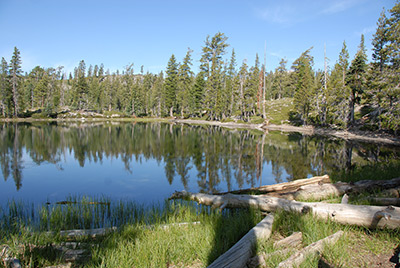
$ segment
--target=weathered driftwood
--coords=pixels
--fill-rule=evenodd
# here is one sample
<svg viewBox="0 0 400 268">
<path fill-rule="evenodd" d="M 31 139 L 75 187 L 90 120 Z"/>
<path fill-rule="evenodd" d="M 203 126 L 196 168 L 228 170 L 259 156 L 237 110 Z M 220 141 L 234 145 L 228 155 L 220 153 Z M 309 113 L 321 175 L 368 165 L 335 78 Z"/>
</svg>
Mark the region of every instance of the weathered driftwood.
<svg viewBox="0 0 400 268">
<path fill-rule="evenodd" d="M 395 178 L 390 180 L 366 180 L 355 182 L 352 186 L 352 190 L 353 192 L 370 191 L 383 190 L 387 189 L 396 188 L 400 186 L 400 176 L 399 178 Z"/>
<path fill-rule="evenodd" d="M 81 261 L 90 257 L 90 254 L 88 250 L 82 249 L 71 249 L 63 248 L 62 251 L 62 259 L 67 262 L 72 262 Z"/>
<path fill-rule="evenodd" d="M 400 178 L 397 178 L 389 180 L 375 180 L 377 181 L 367 180 L 360 181 L 353 183 L 349 183 L 339 182 L 334 184 L 326 183 L 321 184 L 321 183 L 305 185 L 298 187 L 295 191 L 283 192 L 274 192 L 268 193 L 268 195 L 287 199 L 292 200 L 307 200 L 311 199 L 316 200 L 321 200 L 325 199 L 329 197 L 340 196 L 346 193 L 350 193 L 371 192 L 378 190 L 386 190 L 394 188 L 400 186 Z"/>
<path fill-rule="evenodd" d="M 400 198 L 382 198 L 374 197 L 370 197 L 366 199 L 371 203 L 378 205 L 390 206 L 400 206 Z"/>
<path fill-rule="evenodd" d="M 276 250 L 270 253 L 266 253 L 252 257 L 247 263 L 247 268 L 252 268 L 263 267 L 267 266 L 266 260 L 267 260 L 272 257 L 277 255 L 284 256 L 291 252 L 293 252 L 294 249 L 289 248 L 285 248 L 285 249 Z"/>
<path fill-rule="evenodd" d="M 226 193 L 239 194 L 252 193 L 265 194 L 273 192 L 278 193 L 288 192 L 292 192 L 299 188 L 300 187 L 305 185 L 323 183 L 331 183 L 330 179 L 328 175 L 323 175 L 325 176 L 318 176 L 310 178 L 303 179 L 299 179 L 294 181 L 282 183 L 271 185 L 267 185 L 259 187 L 245 189 L 232 191 L 223 193 L 219 193 L 222 194 L 228 194 Z"/>
<path fill-rule="evenodd" d="M 197 225 L 202 223 L 199 221 L 194 221 L 196 222 L 191 222 L 173 223 L 161 225 L 147 225 L 143 227 L 146 229 L 153 229 L 157 227 L 158 227 L 165 230 L 170 228 L 173 227 L 180 227 L 192 225 Z"/>
<path fill-rule="evenodd" d="M 341 196 L 347 192 L 351 191 L 352 187 L 346 183 L 337 183 L 335 184 L 317 184 L 302 186 L 295 192 L 284 194 L 275 197 L 280 197 L 292 200 L 311 200 L 309 199 L 318 200 L 322 200 L 327 198 L 331 196 Z"/>
<path fill-rule="evenodd" d="M 278 267 L 289 267 L 287 268 L 295 267 L 299 266 L 306 258 L 308 255 L 315 254 L 321 254 L 324 248 L 325 244 L 330 243 L 336 243 L 338 239 L 342 236 L 344 232 L 343 231 L 339 231 L 334 234 L 318 241 L 313 243 L 294 254 L 289 258 L 283 262 L 279 263 Z"/>
<path fill-rule="evenodd" d="M 183 191 L 181 192 L 176 192 L 169 198 L 174 199 L 187 199 L 192 200 L 204 205 L 208 205 L 214 208 L 246 208 L 251 207 L 259 209 L 263 211 L 274 211 L 281 209 L 288 211 L 306 212 L 310 211 L 317 217 L 325 219 L 330 219 L 339 223 L 362 226 L 370 228 L 400 228 L 400 208 L 396 207 L 374 206 L 343 204 L 334 204 L 315 202 L 301 202 L 268 196 L 250 195 L 235 195 L 231 194 L 221 195 L 213 195 L 198 193 L 191 193 Z"/>
<path fill-rule="evenodd" d="M 72 263 L 67 263 L 65 264 L 61 264 L 54 266 L 50 266 L 44 268 L 70 268 L 72 267 Z"/>
<path fill-rule="evenodd" d="M 249 268 L 266 266 L 266 260 L 271 257 L 275 255 L 285 255 L 289 253 L 291 251 L 300 246 L 301 246 L 302 240 L 302 233 L 300 232 L 296 232 L 291 235 L 290 236 L 275 242 L 274 244 L 274 248 L 281 248 L 281 249 L 273 251 L 273 252 L 266 254 L 257 255 L 251 258 L 247 263 L 247 267 Z"/>
<path fill-rule="evenodd" d="M 231 248 L 214 261 L 208 268 L 221 268 L 225 267 L 234 268 L 240 268 L 245 267 L 247 262 L 252 254 L 255 243 L 260 239 L 267 239 L 271 234 L 274 217 L 273 214 L 270 214 L 254 227 L 243 237 Z"/>
<path fill-rule="evenodd" d="M 287 247 L 295 248 L 301 245 L 302 241 L 302 232 L 294 232 L 293 234 L 281 240 L 275 242 L 274 244 L 274 248 L 278 248 Z"/>
<path fill-rule="evenodd" d="M 89 236 L 94 237 L 104 235 L 111 232 L 115 231 L 118 229 L 115 227 L 111 227 L 113 228 L 108 228 L 88 229 L 82 229 L 68 230 L 60 231 L 60 235 L 63 236 L 74 237 L 85 236 Z"/>
</svg>

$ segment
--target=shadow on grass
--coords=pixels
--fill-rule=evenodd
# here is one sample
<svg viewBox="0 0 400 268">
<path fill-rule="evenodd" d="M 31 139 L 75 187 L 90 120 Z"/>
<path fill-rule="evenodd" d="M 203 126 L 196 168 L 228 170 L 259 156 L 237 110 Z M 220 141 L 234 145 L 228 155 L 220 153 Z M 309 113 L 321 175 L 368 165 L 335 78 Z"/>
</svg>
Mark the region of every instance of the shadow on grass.
<svg viewBox="0 0 400 268">
<path fill-rule="evenodd" d="M 259 222 L 262 218 L 261 214 L 252 209 L 225 209 L 221 212 L 212 212 L 215 213 L 219 213 L 219 216 L 215 218 L 214 227 L 214 236 L 212 244 L 212 249 L 209 254 L 207 260 L 207 265 L 209 265 L 215 261 L 219 256 L 223 254 L 228 250 L 236 243 L 252 228 Z"/>
</svg>

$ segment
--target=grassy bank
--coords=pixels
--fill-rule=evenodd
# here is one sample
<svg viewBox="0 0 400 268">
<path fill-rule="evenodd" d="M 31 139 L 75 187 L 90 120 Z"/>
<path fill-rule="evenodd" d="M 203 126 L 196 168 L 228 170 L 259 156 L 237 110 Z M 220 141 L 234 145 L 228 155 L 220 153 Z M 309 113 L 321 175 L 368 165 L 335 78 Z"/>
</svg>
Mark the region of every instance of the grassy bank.
<svg viewBox="0 0 400 268">
<path fill-rule="evenodd" d="M 16 202 L 10 202 L 7 208 L 2 208 L 0 215 L 0 245 L 7 245 L 9 252 L 15 257 L 19 259 L 24 267 L 44 267 L 65 262 L 65 253 L 56 249 L 61 245 L 72 242 L 81 245 L 79 249 L 85 251 L 86 257 L 75 262 L 75 267 L 168 267 L 173 264 L 177 267 L 185 267 L 189 266 L 202 267 L 206 266 L 228 249 L 261 219 L 260 213 L 249 210 L 234 209 L 221 212 L 212 210 L 194 203 L 183 201 L 168 202 L 150 207 L 145 207 L 129 202 L 106 203 L 109 200 L 84 198 L 72 198 L 63 204 L 44 205 L 38 209 Z M 66 229 L 106 227 L 118 226 L 117 231 L 100 237 L 86 237 L 72 238 L 60 236 L 58 230 Z M 176 223 L 190 223 L 181 226 Z M 0 262 L 0 267 L 4 267 L 4 263 Z M 37 216 L 35 211 L 39 211 Z"/>
<path fill-rule="evenodd" d="M 56 232 L 39 231 L 21 222 L 18 230 L 16 225 L 10 230 L 4 229 L 8 226 L 2 225 L 0 236 L 0 245 L 7 245 L 11 253 L 21 261 L 23 267 L 45 267 L 66 262 L 64 254 L 57 250 L 57 245 L 65 245 L 72 242 L 80 245 L 79 249 L 85 251 L 86 257 L 75 262 L 72 267 L 205 267 L 234 244 L 264 216 L 254 210 L 234 209 L 219 211 L 185 201 L 177 201 L 142 210 L 138 209 L 143 214 L 120 225 L 117 231 L 104 236 L 71 238 L 61 236 Z M 331 265 L 322 267 L 372 267 L 380 261 L 385 268 L 400 243 L 400 230 L 371 230 L 364 228 L 340 225 L 331 221 L 316 220 L 311 214 L 301 214 L 278 211 L 275 215 L 272 237 L 265 241 L 259 241 L 255 249 L 255 254 L 268 254 L 275 251 L 274 242 L 300 230 L 303 234 L 303 247 L 341 230 L 346 233 L 335 245 L 327 246 L 322 253 L 322 258 L 310 257 L 300 267 L 321 267 L 321 263 Z M 287 253 L 271 255 L 267 260 L 267 267 L 276 267 L 279 262 L 289 257 L 293 250 Z M 117 210 L 111 207 L 111 213 L 121 222 L 130 217 L 129 210 Z M 58 216 L 51 220 L 62 225 L 65 218 Z M 196 224 L 176 225 L 183 222 Z M 5 267 L 1 261 L 0 267 Z M 70 210 L 74 210 L 72 204 Z"/>
</svg>

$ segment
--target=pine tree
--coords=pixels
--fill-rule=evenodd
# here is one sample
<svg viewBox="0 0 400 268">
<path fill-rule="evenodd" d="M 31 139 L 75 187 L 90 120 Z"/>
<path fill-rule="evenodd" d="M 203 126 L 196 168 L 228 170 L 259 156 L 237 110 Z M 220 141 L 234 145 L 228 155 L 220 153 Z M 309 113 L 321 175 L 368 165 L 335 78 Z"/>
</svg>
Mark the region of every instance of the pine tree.
<svg viewBox="0 0 400 268">
<path fill-rule="evenodd" d="M 369 69 L 368 78 L 368 88 L 365 93 L 366 97 L 372 105 L 376 105 L 377 109 L 378 128 L 381 129 L 382 126 L 381 121 L 382 104 L 383 105 L 382 101 L 386 92 L 388 84 L 386 79 L 387 67 L 388 62 L 389 58 L 387 46 L 388 42 L 388 20 L 385 13 L 385 10 L 383 10 L 377 24 L 377 29 L 373 37 L 372 44 L 373 48 L 371 68 Z"/>
<path fill-rule="evenodd" d="M 85 77 L 86 67 L 84 60 L 81 60 L 78 67 L 75 71 L 75 78 L 74 76 L 75 81 L 73 85 L 74 93 L 74 103 L 77 109 L 82 109 L 87 108 L 87 103 L 88 97 L 87 99 L 88 91 L 88 85 Z"/>
<path fill-rule="evenodd" d="M 366 83 L 366 78 L 367 66 L 366 62 L 367 60 L 366 49 L 364 43 L 364 35 L 361 35 L 361 39 L 359 47 L 354 59 L 353 60 L 347 74 L 346 82 L 350 89 L 349 106 L 349 113 L 347 122 L 347 126 L 349 127 L 354 125 L 354 114 L 355 104 L 360 102 L 361 98 L 361 95 L 365 89 Z"/>
<path fill-rule="evenodd" d="M 250 76 L 248 81 L 248 85 L 244 93 L 245 108 L 245 112 L 248 118 L 251 115 L 255 115 L 256 113 L 257 103 L 259 103 L 259 100 L 257 98 L 257 94 L 259 90 L 260 76 L 260 64 L 258 54 L 256 54 L 255 62 L 254 66 L 250 68 Z"/>
<path fill-rule="evenodd" d="M 273 85 L 272 86 L 272 95 L 274 99 L 280 99 L 284 97 L 288 97 L 289 95 L 287 91 L 288 79 L 288 72 L 286 68 L 287 60 L 283 58 L 282 58 L 280 62 L 278 67 L 275 69 Z"/>
<path fill-rule="evenodd" d="M 166 72 L 165 86 L 165 104 L 167 109 L 169 109 L 169 116 L 173 118 L 173 113 L 176 108 L 176 98 L 178 83 L 178 65 L 175 57 L 173 53 L 169 60 Z"/>
<path fill-rule="evenodd" d="M 327 98 L 327 104 L 328 108 L 327 115 L 327 122 L 333 124 L 343 127 L 346 125 L 348 112 L 348 102 L 350 94 L 350 90 L 346 84 L 346 75 L 348 70 L 349 62 L 349 54 L 347 50 L 346 42 L 343 42 L 342 50 L 339 55 L 339 59 L 334 66 L 327 84 L 328 89 Z"/>
<path fill-rule="evenodd" d="M 15 46 L 12 58 L 10 62 L 10 75 L 12 90 L 12 99 L 14 106 L 14 116 L 17 116 L 18 113 L 20 108 L 20 99 L 19 101 L 20 95 L 20 87 L 19 89 L 22 71 L 21 68 L 21 61 L 20 52 Z"/>
<path fill-rule="evenodd" d="M 240 116 L 242 119 L 244 115 L 245 117 L 245 93 L 247 90 L 248 82 L 248 78 L 249 74 L 248 73 L 248 69 L 247 60 L 243 60 L 243 61 L 238 74 L 240 86 L 239 87 L 239 102 L 238 100 L 240 111 Z"/>
<path fill-rule="evenodd" d="M 192 106 L 193 108 L 193 113 L 199 116 L 202 114 L 202 108 L 204 108 L 204 93 L 206 85 L 206 79 L 205 81 L 206 73 L 203 71 L 201 71 L 196 75 L 194 83 L 192 87 L 191 95 L 191 99 L 193 102 Z"/>
<path fill-rule="evenodd" d="M 237 102 L 236 104 L 237 96 L 237 85 L 236 74 L 237 76 L 236 69 L 236 57 L 234 49 L 232 49 L 232 52 L 228 67 L 225 73 L 225 81 L 223 94 L 222 98 L 223 102 L 223 107 L 224 115 L 227 116 L 231 116 L 237 108 Z"/>
<path fill-rule="evenodd" d="M 152 112 L 155 116 L 160 117 L 162 116 L 162 111 L 164 106 L 163 102 L 164 88 L 164 75 L 162 71 L 156 76 L 156 77 L 154 82 L 151 99 L 151 108 L 153 112 Z"/>
<path fill-rule="evenodd" d="M 10 115 L 12 95 L 11 88 L 8 77 L 9 75 L 9 67 L 7 62 L 3 57 L 1 61 L 0 72 L 0 105 L 1 113 L 4 117 Z"/>
<path fill-rule="evenodd" d="M 190 89 L 192 88 L 193 78 L 193 73 L 191 70 L 192 61 L 191 56 L 192 51 L 189 47 L 186 55 L 182 63 L 179 68 L 178 77 L 178 86 L 177 101 L 180 111 L 182 117 L 184 117 L 185 110 L 187 112 L 189 110 L 193 111 L 193 107 L 189 108 L 190 104 L 193 105 L 193 101 L 190 100 L 191 95 L 190 94 Z"/>
<path fill-rule="evenodd" d="M 205 72 L 206 76 L 205 103 L 204 103 L 211 119 L 218 119 L 222 117 L 223 102 L 222 101 L 223 77 L 222 73 L 223 67 L 223 62 L 222 57 L 225 53 L 227 47 L 229 46 L 226 42 L 228 38 L 223 34 L 223 33 L 219 32 L 210 39 L 208 35 L 206 39 L 205 45 L 202 49 L 203 55 L 202 53 L 201 62 L 202 64 L 201 69 Z"/>
<path fill-rule="evenodd" d="M 123 73 L 121 89 L 121 103 L 123 111 L 127 113 L 128 114 L 132 114 L 132 105 L 133 95 L 134 75 L 134 71 L 133 64 L 130 64 L 125 67 L 125 71 Z"/>
<path fill-rule="evenodd" d="M 388 26 L 387 31 L 387 38 L 388 42 L 385 49 L 387 49 L 388 63 L 384 73 L 384 78 L 387 82 L 387 86 L 385 88 L 385 94 L 383 94 L 382 105 L 384 112 L 382 115 L 382 124 L 385 128 L 398 133 L 400 129 L 400 2 L 396 2 L 395 6 L 389 11 L 390 16 L 387 21 Z"/>
<path fill-rule="evenodd" d="M 294 61 L 292 68 L 294 69 L 296 82 L 295 83 L 295 95 L 294 100 L 296 108 L 301 117 L 303 123 L 306 125 L 308 124 L 309 114 L 311 110 L 311 105 L 313 100 L 314 92 L 314 77 L 312 68 L 313 64 L 313 58 L 310 54 L 312 47 L 301 54 L 299 58 Z"/>
</svg>

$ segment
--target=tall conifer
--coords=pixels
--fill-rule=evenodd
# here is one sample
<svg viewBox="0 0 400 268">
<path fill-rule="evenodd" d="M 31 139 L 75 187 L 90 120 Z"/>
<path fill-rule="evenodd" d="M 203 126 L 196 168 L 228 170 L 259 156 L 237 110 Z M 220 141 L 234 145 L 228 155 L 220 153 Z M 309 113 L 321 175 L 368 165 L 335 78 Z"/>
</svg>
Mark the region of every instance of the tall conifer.
<svg viewBox="0 0 400 268">
<path fill-rule="evenodd" d="M 10 75 L 12 91 L 12 99 L 14 106 L 14 116 L 17 116 L 18 113 L 20 108 L 20 99 L 19 101 L 20 94 L 20 90 L 19 85 L 20 87 L 20 81 L 22 72 L 21 67 L 21 61 L 20 52 L 15 46 L 12 58 L 10 62 Z"/>
<path fill-rule="evenodd" d="M 173 53 L 169 60 L 166 72 L 165 86 L 165 103 L 166 107 L 169 111 L 169 116 L 173 118 L 173 113 L 176 108 L 176 98 L 178 83 L 178 65 L 175 57 Z"/>
</svg>

